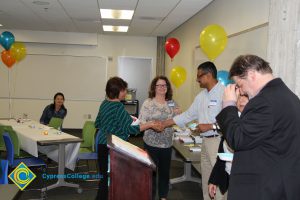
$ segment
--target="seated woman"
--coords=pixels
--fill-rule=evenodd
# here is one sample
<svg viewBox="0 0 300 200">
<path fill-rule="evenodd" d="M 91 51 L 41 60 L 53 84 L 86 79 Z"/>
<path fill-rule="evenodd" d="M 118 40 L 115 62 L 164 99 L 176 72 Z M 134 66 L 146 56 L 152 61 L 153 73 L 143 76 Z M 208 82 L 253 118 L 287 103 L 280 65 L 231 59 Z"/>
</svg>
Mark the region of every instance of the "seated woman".
<svg viewBox="0 0 300 200">
<path fill-rule="evenodd" d="M 227 195 L 224 195 L 228 189 L 229 185 L 229 177 L 231 169 L 232 162 L 230 161 L 223 161 L 218 157 L 216 162 L 210 175 L 208 188 L 210 197 L 217 200 L 222 199 L 227 199 Z M 239 112 L 239 116 L 244 109 L 244 108 L 248 102 L 249 101 L 248 96 L 241 96 L 241 94 L 238 98 L 237 103 L 237 107 Z M 229 147 L 227 143 L 222 136 L 218 150 L 218 153 L 233 153 L 233 150 Z M 217 188 L 218 186 L 220 191 L 224 196 L 224 198 L 216 196 L 217 192 Z"/>
<path fill-rule="evenodd" d="M 51 104 L 45 107 L 45 108 L 40 119 L 40 123 L 43 124 L 48 125 L 52 117 L 54 117 L 64 119 L 67 114 L 67 110 L 64 105 L 64 101 L 65 99 L 63 93 L 59 92 L 54 95 L 54 103 Z"/>
<path fill-rule="evenodd" d="M 95 123 L 95 127 L 101 131 L 97 134 L 101 134 L 98 141 L 96 141 L 98 145 L 98 153 L 99 171 L 102 176 L 99 187 L 98 193 L 96 199 L 104 200 L 108 199 L 108 176 L 107 172 L 108 168 L 108 159 L 107 136 L 113 134 L 127 141 L 131 133 L 135 135 L 147 129 L 154 129 L 159 132 L 163 130 L 162 125 L 160 122 L 151 121 L 140 125 L 131 125 L 133 120 L 126 110 L 120 100 L 124 100 L 127 93 L 127 83 L 122 79 L 118 77 L 114 77 L 109 79 L 106 85 L 106 99 L 101 103 L 100 107 Z"/>
</svg>

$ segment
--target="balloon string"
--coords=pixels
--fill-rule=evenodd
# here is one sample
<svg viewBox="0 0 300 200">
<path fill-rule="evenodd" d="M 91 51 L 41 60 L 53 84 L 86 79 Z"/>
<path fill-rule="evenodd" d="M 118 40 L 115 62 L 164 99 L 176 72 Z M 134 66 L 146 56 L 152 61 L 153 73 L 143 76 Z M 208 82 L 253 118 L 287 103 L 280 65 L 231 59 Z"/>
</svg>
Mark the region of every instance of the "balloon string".
<svg viewBox="0 0 300 200">
<path fill-rule="evenodd" d="M 11 87 L 10 82 L 11 82 L 10 78 L 11 79 L 10 69 L 8 69 L 8 86 L 9 100 L 9 118 L 12 118 L 11 107 L 12 107 L 11 100 Z"/>
<path fill-rule="evenodd" d="M 18 67 L 18 62 L 15 63 L 16 66 L 14 68 L 14 76 L 12 76 L 13 81 L 12 86 L 12 92 L 11 96 L 14 97 L 15 97 L 15 93 L 17 82 L 18 69 L 17 65 Z M 14 111 L 14 103 L 15 99 L 12 99 L 12 111 Z"/>
<path fill-rule="evenodd" d="M 173 93 L 173 100 L 175 96 L 176 99 L 177 97 L 176 95 L 177 91 L 176 93 L 177 89 L 177 88 L 172 82 L 171 80 L 172 87 Z M 173 68 L 172 67 L 173 63 L 172 62 L 173 59 L 172 58 L 170 63 L 169 61 L 168 68 L 168 70 L 169 68 L 171 72 Z M 169 81 L 171 77 L 169 74 Z"/>
</svg>

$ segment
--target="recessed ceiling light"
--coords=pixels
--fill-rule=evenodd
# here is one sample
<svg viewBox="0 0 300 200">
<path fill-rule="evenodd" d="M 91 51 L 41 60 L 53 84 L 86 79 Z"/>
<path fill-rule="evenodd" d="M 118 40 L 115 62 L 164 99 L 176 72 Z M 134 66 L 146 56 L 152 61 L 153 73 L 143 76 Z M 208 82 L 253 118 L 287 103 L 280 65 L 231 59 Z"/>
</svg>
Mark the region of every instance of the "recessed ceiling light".
<svg viewBox="0 0 300 200">
<path fill-rule="evenodd" d="M 0 27 L 4 25 L 0 24 Z"/>
<path fill-rule="evenodd" d="M 101 17 L 104 19 L 124 19 L 131 20 L 134 12 L 133 10 L 120 10 L 104 9 L 100 9 Z"/>
<path fill-rule="evenodd" d="M 117 32 L 127 32 L 128 30 L 128 26 L 115 26 L 107 25 L 103 25 L 103 29 L 104 31 Z"/>
<path fill-rule="evenodd" d="M 31 3 L 38 5 L 44 5 L 42 6 L 46 5 L 50 5 L 50 3 L 46 1 L 34 1 Z"/>
</svg>

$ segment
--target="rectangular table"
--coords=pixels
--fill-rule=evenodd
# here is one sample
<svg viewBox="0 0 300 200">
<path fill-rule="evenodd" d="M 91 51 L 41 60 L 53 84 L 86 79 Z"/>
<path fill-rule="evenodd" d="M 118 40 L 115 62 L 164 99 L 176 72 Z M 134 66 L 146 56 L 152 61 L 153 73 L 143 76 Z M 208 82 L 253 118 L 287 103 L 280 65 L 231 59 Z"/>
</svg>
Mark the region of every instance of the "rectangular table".
<svg viewBox="0 0 300 200">
<path fill-rule="evenodd" d="M 49 127 L 32 120 L 27 120 L 23 122 L 18 122 L 14 119 L 10 119 L 8 120 L 0 120 L 0 125 L 5 125 L 12 126 L 18 136 L 20 143 L 21 148 L 32 155 L 38 158 L 38 150 L 44 153 L 50 158 L 58 162 L 58 174 L 63 175 L 66 167 L 72 170 L 75 168 L 78 153 L 82 139 Z M 72 184 L 65 181 L 64 176 L 57 176 L 59 177 L 57 183 L 42 189 L 42 192 L 58 187 L 63 186 L 74 187 L 80 189 L 78 184 Z"/>
<path fill-rule="evenodd" d="M 174 158 L 177 160 L 179 159 L 183 161 L 184 163 L 184 172 L 183 176 L 175 178 L 170 179 L 170 184 L 173 184 L 186 181 L 190 181 L 194 182 L 201 183 L 201 179 L 194 177 L 193 177 L 191 173 L 192 163 L 199 163 L 200 166 L 200 164 L 201 152 L 192 152 L 190 151 L 188 146 L 184 146 L 188 144 L 183 143 L 178 140 L 174 140 L 173 143 L 173 149 L 181 156 L 179 157 L 175 155 L 175 158 L 173 155 L 173 160 Z"/>
<path fill-rule="evenodd" d="M 17 198 L 19 195 L 21 191 L 20 190 L 15 184 L 0 184 L 0 188 L 1 200 L 12 200 L 17 199 Z"/>
</svg>

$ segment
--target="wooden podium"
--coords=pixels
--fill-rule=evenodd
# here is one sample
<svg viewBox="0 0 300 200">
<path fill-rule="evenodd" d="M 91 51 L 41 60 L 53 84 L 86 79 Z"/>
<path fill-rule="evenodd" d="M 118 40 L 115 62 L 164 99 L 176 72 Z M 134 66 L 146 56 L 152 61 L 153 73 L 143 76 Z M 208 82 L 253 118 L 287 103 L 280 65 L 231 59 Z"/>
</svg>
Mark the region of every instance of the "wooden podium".
<svg viewBox="0 0 300 200">
<path fill-rule="evenodd" d="M 152 200 L 152 181 L 153 171 L 156 167 L 148 154 L 143 150 L 113 135 L 108 139 L 108 144 L 110 155 L 110 176 L 109 199 L 112 200 Z"/>
</svg>

